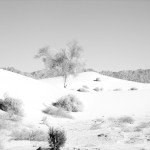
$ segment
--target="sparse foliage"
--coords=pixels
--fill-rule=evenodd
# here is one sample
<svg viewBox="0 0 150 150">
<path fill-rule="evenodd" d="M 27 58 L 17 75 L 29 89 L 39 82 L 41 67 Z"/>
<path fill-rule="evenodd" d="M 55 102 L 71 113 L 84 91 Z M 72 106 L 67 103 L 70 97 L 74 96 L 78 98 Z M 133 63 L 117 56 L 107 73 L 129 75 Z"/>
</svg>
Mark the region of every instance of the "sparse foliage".
<svg viewBox="0 0 150 150">
<path fill-rule="evenodd" d="M 63 109 L 63 110 L 71 112 L 75 112 L 82 111 L 83 104 L 82 106 L 82 104 L 75 95 L 70 94 L 65 96 L 64 96 L 60 98 L 55 102 L 54 101 L 53 106 Z"/>
<path fill-rule="evenodd" d="M 118 120 L 119 123 L 128 124 L 133 124 L 134 123 L 134 119 L 132 117 L 128 116 L 122 116 L 124 117 L 120 117 Z"/>
<path fill-rule="evenodd" d="M 67 48 L 63 49 L 62 49 L 58 52 L 54 54 L 52 54 L 52 50 L 50 53 L 48 47 L 40 49 L 38 53 L 35 57 L 36 58 L 42 58 L 45 65 L 46 69 L 53 71 L 56 74 L 62 75 L 64 78 L 64 88 L 68 87 L 67 86 L 67 78 L 69 74 L 75 74 L 83 70 L 83 66 L 84 64 L 81 57 L 82 48 L 78 44 L 76 41 L 72 41 L 74 42 L 70 42 L 67 44 Z"/>
<path fill-rule="evenodd" d="M 77 90 L 77 91 L 82 92 L 89 92 L 89 90 L 85 88 L 80 88 L 78 89 Z"/>
<path fill-rule="evenodd" d="M 63 110 L 63 109 L 52 106 L 50 106 L 48 107 L 42 111 L 47 114 L 55 117 L 66 118 L 72 119 L 73 118 L 68 112 Z"/>
<path fill-rule="evenodd" d="M 98 77 L 93 81 L 100 81 L 102 80 Z"/>
<path fill-rule="evenodd" d="M 23 129 L 13 130 L 11 135 L 13 140 L 22 140 L 37 141 L 46 141 L 48 137 L 47 135 L 43 130 L 39 129 L 24 129 L 26 128 Z"/>
<path fill-rule="evenodd" d="M 95 87 L 93 90 L 97 92 L 104 90 L 102 89 L 104 88 Z"/>
<path fill-rule="evenodd" d="M 21 100 L 14 98 L 11 97 L 7 95 L 5 95 L 4 98 L 4 100 L 0 100 L 0 109 L 4 111 L 9 113 L 10 117 L 14 115 L 21 116 L 23 115 L 23 111 L 21 107 L 22 105 L 22 104 Z"/>
<path fill-rule="evenodd" d="M 56 129 L 55 129 L 51 127 L 49 130 L 48 136 L 49 134 L 48 139 L 49 145 L 51 149 L 52 150 L 60 150 L 60 147 L 63 147 L 67 139 L 66 138 L 65 131 L 64 130 Z"/>
<path fill-rule="evenodd" d="M 135 87 L 133 87 L 129 89 L 130 91 L 137 90 L 139 90 Z"/>
</svg>

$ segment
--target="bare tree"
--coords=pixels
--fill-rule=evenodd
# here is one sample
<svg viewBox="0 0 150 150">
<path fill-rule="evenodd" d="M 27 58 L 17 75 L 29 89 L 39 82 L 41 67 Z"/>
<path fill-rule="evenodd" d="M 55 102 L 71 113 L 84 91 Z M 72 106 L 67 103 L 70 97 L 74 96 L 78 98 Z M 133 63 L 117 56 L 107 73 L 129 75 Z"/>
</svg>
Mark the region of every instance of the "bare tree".
<svg viewBox="0 0 150 150">
<path fill-rule="evenodd" d="M 63 76 L 64 78 L 64 88 L 68 87 L 67 86 L 67 78 L 69 74 L 76 74 L 82 70 L 84 65 L 83 60 L 81 56 L 81 54 L 83 50 L 81 46 L 79 46 L 77 41 L 73 41 L 68 43 L 66 48 L 64 49 L 62 49 L 55 54 L 53 54 L 49 52 L 49 48 L 47 47 L 40 49 L 38 53 L 35 57 L 36 58 L 42 58 L 45 65 L 46 69 L 48 69 L 54 72 Z"/>
</svg>

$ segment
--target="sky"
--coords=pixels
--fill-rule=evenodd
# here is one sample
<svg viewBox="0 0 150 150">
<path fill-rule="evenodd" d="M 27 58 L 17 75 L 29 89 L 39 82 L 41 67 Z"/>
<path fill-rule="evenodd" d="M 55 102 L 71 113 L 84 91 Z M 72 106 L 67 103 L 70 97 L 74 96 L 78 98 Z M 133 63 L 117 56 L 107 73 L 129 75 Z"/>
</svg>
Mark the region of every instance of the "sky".
<svg viewBox="0 0 150 150">
<path fill-rule="evenodd" d="M 77 40 L 84 50 L 84 56 L 86 64 L 86 68 L 92 68 L 98 71 L 107 70 L 113 71 L 126 70 L 146 69 L 150 69 L 150 0 L 0 0 L 0 67 L 13 67 L 20 70 L 29 72 L 39 70 L 44 68 L 42 61 L 34 58 L 40 48 L 48 46 L 52 48 L 60 49 L 65 47 L 66 43 L 73 40 Z"/>
</svg>

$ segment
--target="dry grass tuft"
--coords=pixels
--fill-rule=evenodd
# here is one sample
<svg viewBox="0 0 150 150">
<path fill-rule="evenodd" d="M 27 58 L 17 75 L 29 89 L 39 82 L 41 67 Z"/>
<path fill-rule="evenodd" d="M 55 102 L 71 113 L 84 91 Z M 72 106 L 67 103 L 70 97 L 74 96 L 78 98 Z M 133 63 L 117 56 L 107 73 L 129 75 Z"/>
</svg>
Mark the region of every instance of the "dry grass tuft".
<svg viewBox="0 0 150 150">
<path fill-rule="evenodd" d="M 52 103 L 52 105 L 56 107 L 65 111 L 74 112 L 78 112 L 82 111 L 83 105 L 82 104 L 75 95 L 69 94 L 67 95 L 62 97 L 57 100 L 56 102 Z"/>
<path fill-rule="evenodd" d="M 73 119 L 73 118 L 68 112 L 61 109 L 53 106 L 50 106 L 48 107 L 44 110 L 42 111 L 45 113 L 52 116 L 60 118 L 66 118 Z"/>
</svg>

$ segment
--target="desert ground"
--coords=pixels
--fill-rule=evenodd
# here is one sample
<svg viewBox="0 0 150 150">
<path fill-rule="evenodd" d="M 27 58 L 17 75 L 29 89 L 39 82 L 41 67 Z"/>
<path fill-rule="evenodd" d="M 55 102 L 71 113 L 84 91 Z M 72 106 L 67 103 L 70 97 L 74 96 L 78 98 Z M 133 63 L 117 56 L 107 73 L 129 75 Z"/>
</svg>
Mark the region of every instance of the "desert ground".
<svg viewBox="0 0 150 150">
<path fill-rule="evenodd" d="M 7 113 L 3 111 L 0 111 L 0 149 L 7 150 L 35 150 L 39 147 L 48 147 L 48 143 L 45 137 L 39 137 L 43 134 L 37 133 L 39 130 L 47 134 L 49 127 L 64 129 L 66 133 L 67 140 L 65 145 L 62 149 L 66 150 L 81 149 L 85 150 L 89 149 L 106 150 L 150 150 L 150 84 L 146 84 L 128 81 L 105 76 L 94 72 L 87 72 L 81 73 L 75 76 L 69 76 L 67 80 L 67 89 L 63 88 L 63 78 L 59 77 L 37 80 L 14 73 L 0 69 L 0 98 L 3 99 L 5 95 L 7 95 L 20 99 L 22 102 L 23 117 L 19 120 L 12 121 L 7 119 Z M 45 107 L 49 106 L 60 97 L 67 95 L 68 94 L 73 94 L 83 103 L 83 110 L 80 112 L 69 112 L 70 118 L 57 117 L 43 113 Z M 26 136 L 27 131 L 31 133 L 30 139 L 25 140 L 24 136 Z M 34 136 L 41 138 L 35 141 Z M 22 135 L 18 135 L 17 139 L 17 133 L 22 133 Z M 36 131 L 34 135 L 32 134 Z"/>
</svg>

